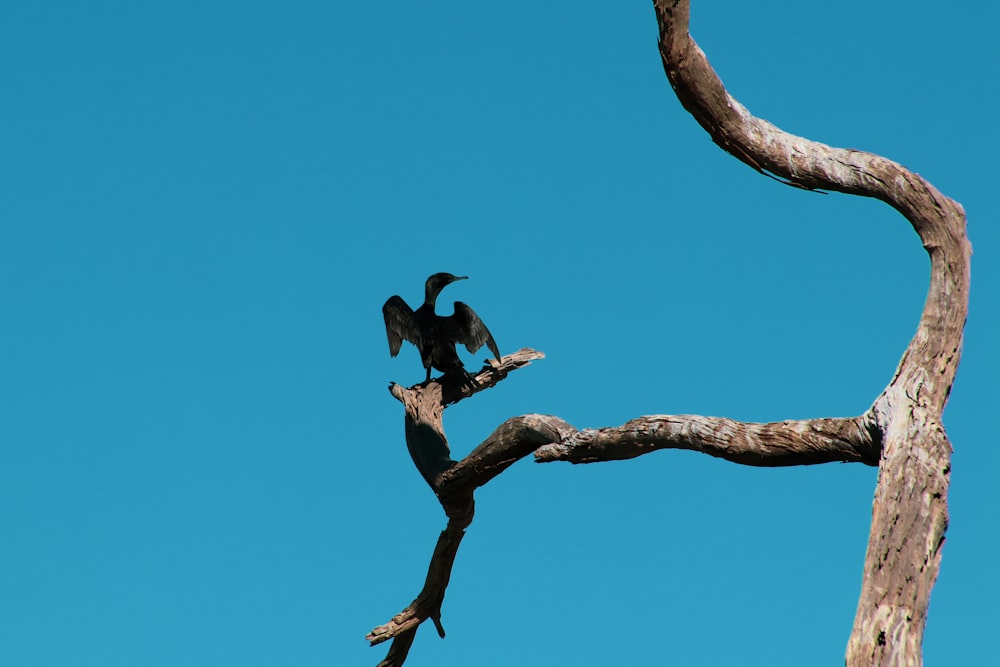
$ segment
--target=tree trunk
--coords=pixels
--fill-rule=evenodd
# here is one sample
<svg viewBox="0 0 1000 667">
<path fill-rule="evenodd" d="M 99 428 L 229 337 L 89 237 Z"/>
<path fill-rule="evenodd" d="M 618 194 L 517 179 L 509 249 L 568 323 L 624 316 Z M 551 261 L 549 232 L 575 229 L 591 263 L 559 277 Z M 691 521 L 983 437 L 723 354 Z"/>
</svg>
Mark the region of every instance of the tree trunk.
<svg viewBox="0 0 1000 667">
<path fill-rule="evenodd" d="M 930 288 L 919 325 L 890 383 L 863 419 L 874 427 L 881 446 L 881 459 L 860 599 L 846 657 L 849 665 L 920 665 L 921 647 L 931 589 L 937 576 L 948 518 L 947 508 L 951 447 L 942 425 L 941 416 L 958 367 L 968 303 L 971 252 L 963 209 L 914 173 L 883 157 L 858 151 L 837 149 L 791 135 L 752 115 L 729 94 L 688 32 L 689 0 L 656 0 L 654 4 L 660 29 L 660 49 L 666 74 L 680 101 L 721 147 L 759 171 L 770 173 L 796 186 L 874 197 L 888 203 L 910 221 L 931 258 Z"/>
</svg>

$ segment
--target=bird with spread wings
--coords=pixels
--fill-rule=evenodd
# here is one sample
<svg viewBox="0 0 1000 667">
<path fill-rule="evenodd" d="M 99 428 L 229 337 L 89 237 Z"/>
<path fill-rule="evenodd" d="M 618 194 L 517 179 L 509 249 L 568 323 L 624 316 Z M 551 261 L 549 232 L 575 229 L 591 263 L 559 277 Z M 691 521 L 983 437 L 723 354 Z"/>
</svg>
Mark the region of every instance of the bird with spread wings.
<svg viewBox="0 0 1000 667">
<path fill-rule="evenodd" d="M 442 289 L 454 281 L 467 279 L 467 276 L 455 276 L 449 273 L 434 273 L 425 282 L 425 299 L 422 305 L 414 311 L 398 294 L 390 297 L 382 307 L 391 356 L 397 356 L 405 339 L 415 345 L 420 353 L 423 365 L 427 373 L 426 380 L 430 381 L 432 368 L 445 374 L 459 376 L 467 385 L 471 379 L 456 351 L 456 344 L 462 344 L 473 354 L 485 345 L 499 361 L 500 354 L 493 336 L 480 318 L 469 306 L 462 302 L 454 302 L 454 314 L 450 316 L 438 315 L 435 311 L 436 300 Z"/>
</svg>

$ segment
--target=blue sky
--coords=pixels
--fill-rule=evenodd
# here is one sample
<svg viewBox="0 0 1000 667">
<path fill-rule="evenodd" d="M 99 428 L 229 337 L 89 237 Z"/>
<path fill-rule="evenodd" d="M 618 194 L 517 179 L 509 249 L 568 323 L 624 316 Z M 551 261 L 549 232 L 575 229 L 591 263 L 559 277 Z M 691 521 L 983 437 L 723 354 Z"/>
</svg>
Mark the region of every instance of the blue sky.
<svg viewBox="0 0 1000 667">
<path fill-rule="evenodd" d="M 885 386 L 919 318 L 928 278 L 927 258 L 909 224 L 880 202 L 798 191 L 764 178 L 719 150 L 675 100 L 660 67 L 650 3 L 515 3 L 41 2 L 7 6 L 0 30 L 0 296 L 4 305 L 0 429 L 0 664 L 24 667 L 375 665 L 386 650 L 363 639 L 416 596 L 444 516 L 405 453 L 400 407 L 385 386 L 423 379 L 415 350 L 389 357 L 379 308 L 392 293 L 418 304 L 425 276 L 438 270 L 470 275 L 441 298 L 469 302 L 487 322 L 503 352 L 534 346 L 548 357 L 445 413 L 454 454 L 464 455 L 510 415 L 555 413 L 580 428 L 613 425 L 647 413 L 696 413 L 756 421 L 859 414 Z M 632 461 L 588 466 L 517 464 L 477 494 L 477 515 L 459 555 L 443 611 L 447 640 L 423 627 L 407 665 L 613 664 L 756 665 L 839 664 L 854 616 L 877 472 L 857 464 L 756 470 L 686 452 L 663 452 Z M 973 293 L 962 365 L 945 417 L 954 448 L 950 530 L 924 642 L 927 664 L 981 664 L 998 654 L 995 428 L 1000 237 L 995 192 L 998 102 L 995 7 L 894 0 L 878 3 L 696 2 L 691 30 L 734 95 L 755 113 L 788 130 L 829 144 L 875 151 L 909 166 L 966 207 L 974 250 Z"/>
</svg>

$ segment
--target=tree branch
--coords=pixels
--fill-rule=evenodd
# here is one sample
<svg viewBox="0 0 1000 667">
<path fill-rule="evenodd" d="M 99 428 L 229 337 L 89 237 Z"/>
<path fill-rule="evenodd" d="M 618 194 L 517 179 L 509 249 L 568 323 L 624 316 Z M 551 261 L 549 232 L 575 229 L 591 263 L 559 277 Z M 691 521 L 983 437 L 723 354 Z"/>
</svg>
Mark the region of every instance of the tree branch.
<svg viewBox="0 0 1000 667">
<path fill-rule="evenodd" d="M 745 465 L 774 467 L 778 466 L 807 465 L 840 461 L 878 465 L 880 449 L 878 441 L 861 418 L 843 419 L 820 419 L 766 423 L 746 423 L 724 418 L 689 415 L 653 415 L 632 420 L 619 427 L 582 430 L 557 443 L 541 446 L 535 453 L 536 462 L 567 461 L 574 463 L 586 463 L 633 458 L 659 449 L 682 449 L 696 451 Z"/>
<path fill-rule="evenodd" d="M 393 639 L 389 652 L 379 667 L 397 667 L 405 661 L 419 625 L 430 617 L 442 638 L 445 634 L 441 619 L 441 607 L 460 543 L 474 516 L 474 491 L 541 444 L 557 440 L 574 430 L 559 418 L 531 415 L 508 419 L 459 463 L 451 459 L 442 421 L 445 407 L 495 385 L 511 371 L 529 365 L 531 361 L 545 357 L 539 352 L 526 348 L 503 358 L 499 364 L 485 366 L 475 378 L 475 386 L 470 386 L 447 376 L 407 388 L 392 383 L 389 391 L 404 404 L 407 447 L 416 466 L 437 496 L 449 520 L 446 528 L 440 535 L 431 560 L 423 588 L 415 600 L 387 623 L 372 630 L 366 637 L 372 645 Z"/>
<path fill-rule="evenodd" d="M 420 473 L 431 487 L 437 492 L 436 477 L 457 463 L 452 459 L 443 428 L 443 412 L 446 407 L 496 385 L 512 371 L 529 365 L 532 361 L 544 358 L 544 354 L 529 348 L 523 348 L 512 354 L 504 356 L 497 364 L 487 363 L 473 378 L 474 384 L 463 382 L 461 378 L 444 376 L 407 388 L 395 383 L 389 385 L 390 393 L 405 406 L 405 437 L 409 453 Z"/>
<path fill-rule="evenodd" d="M 877 198 L 889 204 L 909 220 L 931 257 L 931 280 L 919 327 L 901 360 L 894 377 L 863 419 L 878 430 L 882 454 L 860 600 L 847 652 L 848 665 L 919 664 L 929 596 L 939 568 L 940 552 L 948 520 L 947 507 L 951 447 L 941 426 L 941 415 L 958 367 L 968 305 L 971 247 L 967 239 L 965 214 L 961 206 L 943 195 L 918 175 L 881 156 L 854 150 L 833 148 L 786 133 L 754 115 L 730 96 L 689 33 L 689 0 L 653 0 L 660 31 L 660 51 L 666 75 L 679 100 L 720 147 L 762 173 L 771 173 L 800 188 L 829 190 Z"/>
<path fill-rule="evenodd" d="M 881 466 L 860 599 L 847 654 L 848 665 L 918 665 L 930 591 L 937 575 L 947 522 L 947 496 L 951 448 L 941 424 L 941 415 L 957 370 L 968 303 L 970 246 L 966 236 L 964 210 L 920 177 L 882 156 L 848 149 L 839 149 L 791 135 L 756 117 L 730 95 L 688 32 L 689 0 L 654 0 L 664 69 L 680 101 L 719 146 L 758 171 L 801 189 L 828 190 L 877 198 L 893 206 L 910 221 L 931 257 L 931 282 L 920 323 L 889 385 L 864 415 L 850 418 L 754 423 L 689 415 L 654 415 L 633 420 L 620 427 L 578 431 L 557 417 L 529 415 L 508 419 L 462 461 L 452 461 L 442 425 L 444 408 L 502 380 L 507 373 L 543 355 L 525 349 L 481 370 L 473 386 L 445 377 L 408 388 L 392 385 L 390 391 L 405 407 L 407 445 L 415 464 L 441 502 L 450 522 L 438 540 L 421 593 L 405 610 L 367 636 L 373 645 L 393 638 L 391 649 L 379 667 L 397 667 L 404 662 L 419 624 L 430 617 L 444 637 L 439 614 L 457 550 L 474 513 L 473 491 L 534 450 L 537 462 L 562 461 L 581 463 L 630 458 L 660 449 L 689 449 L 750 466 L 784 466 L 849 461 Z"/>
<path fill-rule="evenodd" d="M 562 442 L 577 433 L 576 429 L 557 417 L 542 415 L 526 415 L 509 419 L 463 460 L 440 476 L 438 488 L 441 494 L 454 493 L 453 489 L 477 488 L 485 484 L 515 462 L 544 445 Z"/>
</svg>

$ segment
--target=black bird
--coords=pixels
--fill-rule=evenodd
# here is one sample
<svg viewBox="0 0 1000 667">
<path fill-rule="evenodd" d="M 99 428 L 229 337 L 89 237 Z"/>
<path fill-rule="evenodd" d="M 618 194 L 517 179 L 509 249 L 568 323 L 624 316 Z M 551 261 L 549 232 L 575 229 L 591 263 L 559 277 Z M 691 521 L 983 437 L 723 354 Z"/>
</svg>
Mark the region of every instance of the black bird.
<svg viewBox="0 0 1000 667">
<path fill-rule="evenodd" d="M 456 344 L 464 344 L 469 352 L 475 354 L 484 344 L 499 361 L 500 354 L 493 337 L 483 322 L 469 306 L 461 302 L 454 302 L 454 315 L 442 316 L 435 313 L 436 299 L 443 288 L 454 281 L 467 279 L 467 276 L 455 276 L 449 273 L 434 273 L 425 282 L 425 301 L 415 312 L 398 294 L 390 297 L 382 307 L 391 356 L 399 354 L 403 339 L 412 343 L 419 349 L 429 382 L 432 367 L 447 375 L 452 374 L 460 376 L 467 385 L 471 379 L 456 351 Z"/>
</svg>

